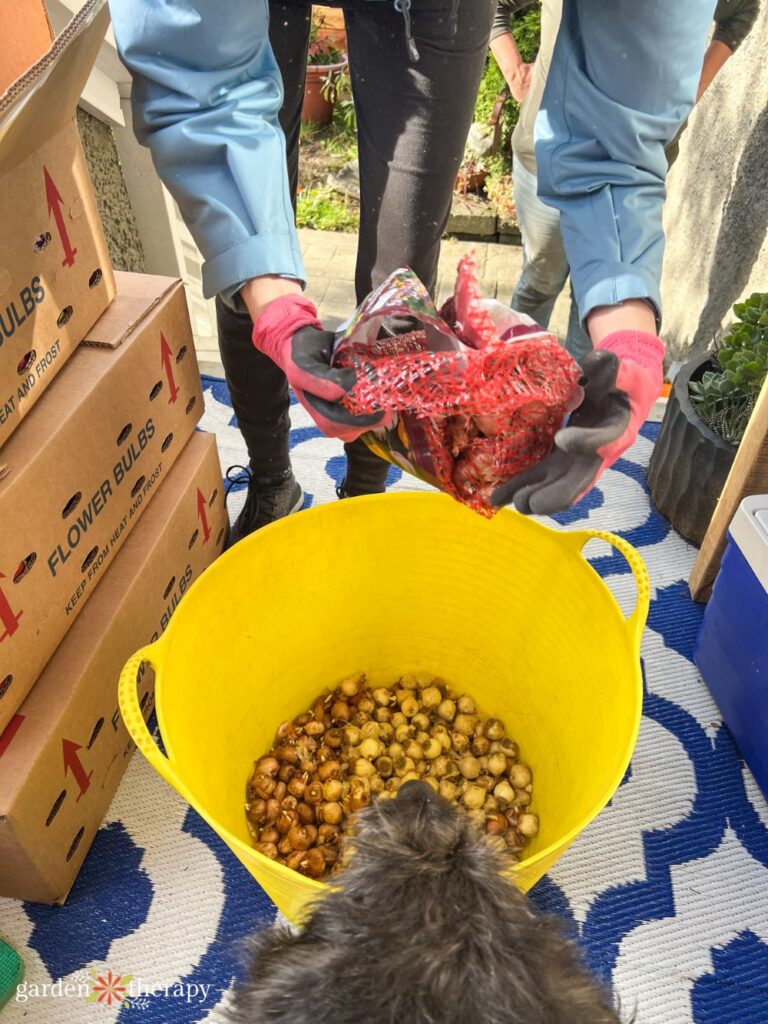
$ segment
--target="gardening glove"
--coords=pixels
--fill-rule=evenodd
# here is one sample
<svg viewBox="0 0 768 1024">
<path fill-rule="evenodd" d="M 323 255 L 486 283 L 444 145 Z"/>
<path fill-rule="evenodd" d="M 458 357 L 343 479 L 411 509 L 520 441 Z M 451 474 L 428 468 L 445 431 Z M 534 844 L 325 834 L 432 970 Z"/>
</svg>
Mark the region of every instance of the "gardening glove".
<svg viewBox="0 0 768 1024">
<path fill-rule="evenodd" d="M 313 303 L 303 296 L 290 294 L 276 299 L 268 305 L 254 326 L 253 341 L 257 349 L 271 358 L 284 372 L 296 396 L 324 434 L 350 442 L 383 421 L 384 413 L 353 416 L 339 402 L 357 381 L 355 371 L 350 368 L 335 368 L 330 365 L 335 334 L 323 330 Z"/>
<path fill-rule="evenodd" d="M 554 450 L 540 462 L 495 490 L 492 503 L 497 506 L 513 503 L 517 510 L 525 514 L 551 514 L 569 509 L 588 492 L 606 468 L 610 467 L 633 443 L 662 387 L 664 346 L 659 338 L 645 332 L 617 331 L 608 336 L 584 358 L 582 384 L 585 399 L 570 417 L 567 426 L 556 433 Z"/>
</svg>

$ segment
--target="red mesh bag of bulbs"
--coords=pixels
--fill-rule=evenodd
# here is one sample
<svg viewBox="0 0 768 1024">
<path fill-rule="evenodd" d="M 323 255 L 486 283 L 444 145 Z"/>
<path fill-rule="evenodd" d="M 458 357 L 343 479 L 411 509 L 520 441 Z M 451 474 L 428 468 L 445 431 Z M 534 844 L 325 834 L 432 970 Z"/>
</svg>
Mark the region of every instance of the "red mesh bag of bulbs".
<svg viewBox="0 0 768 1024">
<path fill-rule="evenodd" d="M 480 295 L 474 255 L 460 261 L 454 295 L 438 313 L 424 287 L 410 270 L 398 270 L 370 295 L 336 337 L 333 365 L 354 367 L 358 381 L 343 403 L 353 413 L 386 412 L 384 424 L 364 435 L 365 442 L 380 456 L 442 490 L 478 512 L 491 517 L 496 510 L 489 503 L 495 488 L 545 457 L 551 451 L 555 435 L 567 415 L 581 401 L 578 366 L 555 338 L 526 317 Z M 403 333 L 391 333 L 392 322 L 412 327 Z"/>
</svg>

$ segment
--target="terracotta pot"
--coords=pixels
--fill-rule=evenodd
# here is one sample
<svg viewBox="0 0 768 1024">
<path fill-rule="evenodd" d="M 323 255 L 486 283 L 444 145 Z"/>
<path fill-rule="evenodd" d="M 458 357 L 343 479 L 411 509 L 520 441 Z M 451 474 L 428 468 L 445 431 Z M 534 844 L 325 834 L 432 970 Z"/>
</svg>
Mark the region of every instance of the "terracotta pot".
<svg viewBox="0 0 768 1024">
<path fill-rule="evenodd" d="M 347 61 L 331 65 L 308 65 L 306 69 L 305 90 L 301 119 L 302 123 L 310 122 L 324 126 L 330 122 L 333 112 L 333 104 L 323 96 L 322 90 L 328 75 L 340 72 L 346 68 Z"/>
<path fill-rule="evenodd" d="M 648 483 L 655 506 L 683 537 L 697 544 L 701 544 L 731 468 L 737 450 L 702 422 L 690 401 L 688 386 L 691 380 L 698 381 L 707 369 L 711 368 L 712 356 L 708 353 L 685 364 L 676 375 L 668 400 L 658 439 L 649 464 Z"/>
</svg>

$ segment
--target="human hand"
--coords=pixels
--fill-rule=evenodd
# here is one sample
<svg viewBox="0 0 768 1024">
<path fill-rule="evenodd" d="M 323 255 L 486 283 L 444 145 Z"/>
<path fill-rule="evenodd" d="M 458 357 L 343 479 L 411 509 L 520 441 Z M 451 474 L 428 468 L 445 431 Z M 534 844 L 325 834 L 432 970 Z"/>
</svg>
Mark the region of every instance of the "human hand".
<svg viewBox="0 0 768 1024">
<path fill-rule="evenodd" d="M 356 382 L 355 370 L 331 367 L 334 333 L 323 330 L 314 304 L 302 295 L 288 294 L 276 299 L 265 307 L 254 326 L 253 339 L 255 346 L 274 361 L 284 372 L 297 398 L 310 414 L 324 434 L 350 442 L 383 421 L 384 413 L 353 416 L 339 402 Z"/>
<path fill-rule="evenodd" d="M 518 48 L 513 34 L 510 29 L 497 36 L 491 41 L 490 48 L 507 83 L 514 98 L 518 103 L 522 103 L 531 85 L 532 75 L 534 64 L 526 64 L 523 60 Z"/>
<path fill-rule="evenodd" d="M 618 331 L 608 337 L 584 359 L 582 385 L 585 394 L 582 403 L 572 414 L 567 425 L 555 436 L 555 448 L 545 459 L 498 488 L 492 496 L 493 505 L 499 506 L 513 503 L 517 510 L 525 514 L 551 514 L 569 509 L 588 492 L 603 472 L 612 465 L 634 441 L 662 387 L 664 345 L 655 335 L 634 331 Z"/>
<path fill-rule="evenodd" d="M 521 63 L 521 64 L 504 69 L 503 73 L 513 98 L 519 103 L 522 104 L 531 86 L 534 64 Z"/>
</svg>

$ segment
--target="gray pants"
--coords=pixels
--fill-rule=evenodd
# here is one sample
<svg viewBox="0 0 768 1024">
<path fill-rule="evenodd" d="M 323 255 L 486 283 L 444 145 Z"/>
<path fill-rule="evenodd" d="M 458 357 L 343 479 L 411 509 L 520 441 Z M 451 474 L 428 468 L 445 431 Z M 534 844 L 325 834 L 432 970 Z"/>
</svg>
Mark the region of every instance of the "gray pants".
<svg viewBox="0 0 768 1024">
<path fill-rule="evenodd" d="M 495 0 L 413 0 L 411 15 L 420 61 L 412 63 L 407 53 L 403 19 L 391 2 L 364 1 L 345 8 L 350 74 L 357 117 L 361 196 L 361 217 L 355 280 L 358 303 L 396 268 L 409 265 L 432 293 L 435 289 L 441 238 L 450 212 L 453 187 L 460 166 L 487 50 Z M 220 351 L 239 426 L 247 444 L 252 472 L 259 477 L 279 477 L 289 469 L 288 436 L 288 388 L 282 372 L 252 346 L 250 317 L 235 312 L 217 300 Z M 309 5 L 271 3 L 270 40 L 283 77 L 285 96 L 280 118 L 286 137 L 290 180 L 294 198 L 298 179 L 299 134 L 310 23 Z M 358 441 L 345 446 L 348 460 L 347 492 L 353 494 L 383 489 L 389 466 Z"/>
</svg>

